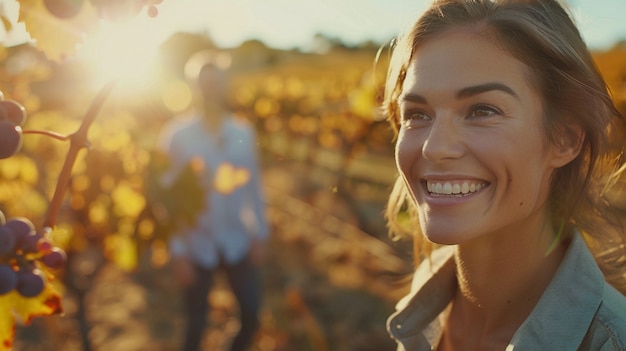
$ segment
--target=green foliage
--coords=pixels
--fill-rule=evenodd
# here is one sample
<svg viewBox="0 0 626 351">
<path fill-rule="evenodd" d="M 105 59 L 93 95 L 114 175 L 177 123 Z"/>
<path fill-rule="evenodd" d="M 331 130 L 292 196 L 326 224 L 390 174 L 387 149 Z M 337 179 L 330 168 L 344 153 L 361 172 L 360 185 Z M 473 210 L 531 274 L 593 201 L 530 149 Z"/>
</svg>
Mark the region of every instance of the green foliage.
<svg viewBox="0 0 626 351">
<path fill-rule="evenodd" d="M 169 235 L 183 228 L 193 226 L 199 213 L 207 206 L 204 194 L 206 193 L 191 162 L 182 169 L 172 184 L 165 186 L 163 182 L 163 177 L 170 169 L 171 162 L 166 155 L 159 151 L 152 151 L 146 174 L 144 192 L 149 207 L 148 214 L 155 222 L 155 237 L 167 242 Z"/>
</svg>

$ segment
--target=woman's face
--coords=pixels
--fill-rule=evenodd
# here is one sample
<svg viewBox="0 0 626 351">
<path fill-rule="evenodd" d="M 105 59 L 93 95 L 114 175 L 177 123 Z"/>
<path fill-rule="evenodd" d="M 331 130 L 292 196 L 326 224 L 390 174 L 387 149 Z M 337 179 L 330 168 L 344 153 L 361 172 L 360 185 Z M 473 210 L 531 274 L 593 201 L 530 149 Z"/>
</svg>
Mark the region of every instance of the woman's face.
<svg viewBox="0 0 626 351">
<path fill-rule="evenodd" d="M 558 148 L 547 140 L 542 125 L 542 99 L 530 83 L 530 69 L 503 49 L 488 36 L 469 31 L 452 30 L 433 37 L 420 46 L 410 64 L 398 103 L 400 114 L 401 126 L 396 146 L 396 161 L 400 172 L 418 208 L 423 233 L 433 242 L 444 244 L 457 244 L 486 235 L 525 228 L 535 214 L 545 214 L 551 172 L 566 163 Z"/>
</svg>

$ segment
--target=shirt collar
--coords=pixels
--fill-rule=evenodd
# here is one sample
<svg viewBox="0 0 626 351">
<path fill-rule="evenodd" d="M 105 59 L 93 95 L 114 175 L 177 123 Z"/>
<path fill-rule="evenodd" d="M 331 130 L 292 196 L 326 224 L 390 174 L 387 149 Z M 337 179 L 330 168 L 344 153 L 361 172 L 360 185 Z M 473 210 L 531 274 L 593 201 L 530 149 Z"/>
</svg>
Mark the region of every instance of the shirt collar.
<svg viewBox="0 0 626 351">
<path fill-rule="evenodd" d="M 604 291 L 605 280 L 592 255 L 578 232 L 573 237 L 564 259 L 541 298 L 527 319 L 514 335 L 507 350 L 520 349 L 536 349 L 540 346 L 545 349 L 575 350 L 580 345 L 600 305 Z"/>
<path fill-rule="evenodd" d="M 562 262 L 541 298 L 527 319 L 513 336 L 507 351 L 523 349 L 576 349 L 583 339 L 600 304 L 604 288 L 604 278 L 580 234 L 576 233 L 573 237 Z M 453 254 L 455 246 L 450 246 L 435 251 L 430 261 L 423 262 L 415 273 L 410 293 L 397 304 L 397 312 L 388 318 L 387 327 L 392 337 L 400 342 L 408 350 L 429 350 L 437 344 L 443 328 L 442 314 L 454 296 L 457 286 Z"/>
<path fill-rule="evenodd" d="M 429 259 L 421 263 L 414 274 L 410 293 L 398 302 L 396 306 L 397 311 L 387 320 L 387 328 L 392 337 L 408 350 L 430 350 L 432 345 L 436 345 L 440 336 L 443 322 L 439 317 L 452 299 L 457 288 L 456 269 L 453 255 L 455 246 L 446 246 L 434 251 Z"/>
</svg>

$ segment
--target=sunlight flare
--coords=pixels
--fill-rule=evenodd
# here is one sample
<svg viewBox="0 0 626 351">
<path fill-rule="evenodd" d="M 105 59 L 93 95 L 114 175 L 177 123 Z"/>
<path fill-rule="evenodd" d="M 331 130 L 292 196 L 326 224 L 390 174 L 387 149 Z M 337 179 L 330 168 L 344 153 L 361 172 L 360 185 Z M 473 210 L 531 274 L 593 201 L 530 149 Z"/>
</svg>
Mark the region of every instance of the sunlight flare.
<svg viewBox="0 0 626 351">
<path fill-rule="evenodd" d="M 153 77 L 156 68 L 158 49 L 162 38 L 154 33 L 149 19 L 138 17 L 133 20 L 121 23 L 114 23 L 106 21 L 101 21 L 97 32 L 90 36 L 79 49 L 79 56 L 87 61 L 93 68 L 93 78 L 95 86 L 101 86 L 110 80 L 117 80 L 137 88 L 148 85 Z"/>
</svg>

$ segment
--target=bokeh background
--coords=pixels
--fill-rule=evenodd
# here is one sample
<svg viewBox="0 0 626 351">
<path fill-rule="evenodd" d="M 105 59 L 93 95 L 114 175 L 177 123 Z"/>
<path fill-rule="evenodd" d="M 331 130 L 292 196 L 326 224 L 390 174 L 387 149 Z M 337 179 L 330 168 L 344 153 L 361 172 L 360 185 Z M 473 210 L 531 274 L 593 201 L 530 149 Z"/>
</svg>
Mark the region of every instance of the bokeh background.
<svg viewBox="0 0 626 351">
<path fill-rule="evenodd" d="M 157 18 L 141 14 L 129 24 L 104 22 L 81 43 L 76 53 L 68 56 L 26 42 L 0 48 L 0 89 L 6 97 L 21 102 L 29 112 L 25 129 L 70 133 L 76 130 L 93 99 L 108 79 L 120 79 L 89 131 L 90 148 L 79 153 L 54 240 L 68 252 L 68 266 L 58 275 L 58 289 L 63 293 L 64 315 L 36 319 L 30 326 L 17 326 L 15 350 L 178 350 L 183 331 L 182 302 L 171 277 L 167 240 L 171 228 L 154 204 L 165 198 L 184 207 L 195 202 L 193 183 L 173 197 L 155 185 L 161 166 L 153 151 L 163 124 L 190 111 L 193 93 L 185 76 L 185 64 L 198 52 L 217 51 L 229 54 L 233 74 L 232 105 L 236 114 L 254 124 L 259 135 L 259 149 L 272 232 L 264 275 L 264 301 L 261 330 L 254 350 L 376 351 L 395 348 L 385 332 L 385 321 L 398 298 L 404 294 L 411 267 L 411 243 L 389 240 L 382 212 L 396 173 L 393 155 L 393 134 L 378 109 L 389 53 L 389 41 L 428 4 L 424 1 L 291 1 L 234 1 L 166 0 L 159 4 Z M 40 135 L 26 135 L 22 153 L 0 162 L 0 209 L 9 217 L 25 216 L 40 227 L 69 144 Z M 598 65 L 623 113 L 626 109 L 626 33 L 619 9 L 623 1 L 577 1 L 570 1 Z M 222 350 L 238 327 L 236 303 L 223 279 L 219 279 L 209 298 L 213 306 L 204 342 L 207 350 Z M 617 137 L 614 147 L 622 149 L 622 137 Z"/>
</svg>

